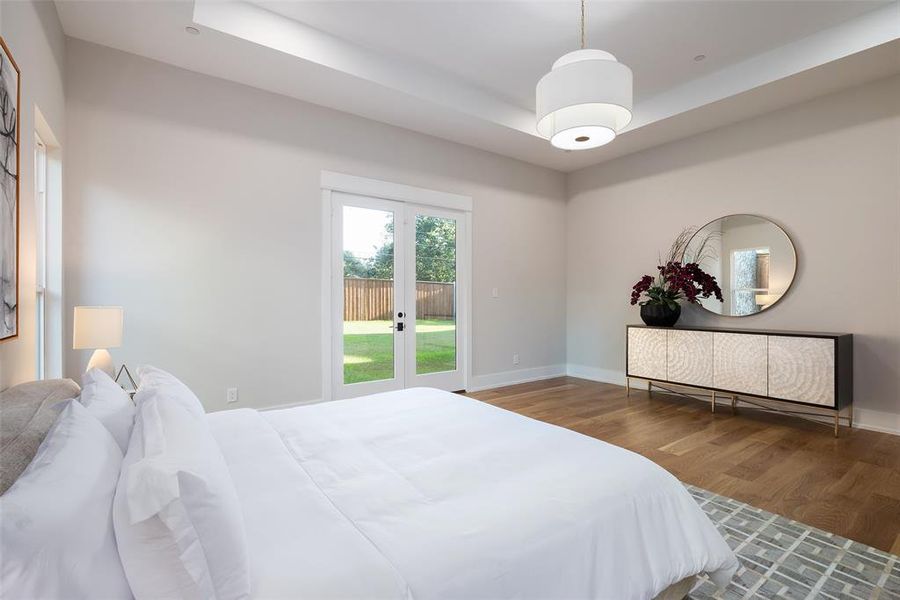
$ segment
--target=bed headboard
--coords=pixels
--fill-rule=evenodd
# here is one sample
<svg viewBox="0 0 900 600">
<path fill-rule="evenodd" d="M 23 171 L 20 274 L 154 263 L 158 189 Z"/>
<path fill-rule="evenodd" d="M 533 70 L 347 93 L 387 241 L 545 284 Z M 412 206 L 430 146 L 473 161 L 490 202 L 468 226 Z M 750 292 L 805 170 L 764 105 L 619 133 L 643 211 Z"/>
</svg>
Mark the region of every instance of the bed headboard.
<svg viewBox="0 0 900 600">
<path fill-rule="evenodd" d="M 0 494 L 4 493 L 15 481 L 31 461 L 49 429 L 55 421 L 58 414 L 52 407 L 65 400 L 78 396 L 81 388 L 71 379 L 57 379 L 24 383 L 0 392 Z"/>
</svg>

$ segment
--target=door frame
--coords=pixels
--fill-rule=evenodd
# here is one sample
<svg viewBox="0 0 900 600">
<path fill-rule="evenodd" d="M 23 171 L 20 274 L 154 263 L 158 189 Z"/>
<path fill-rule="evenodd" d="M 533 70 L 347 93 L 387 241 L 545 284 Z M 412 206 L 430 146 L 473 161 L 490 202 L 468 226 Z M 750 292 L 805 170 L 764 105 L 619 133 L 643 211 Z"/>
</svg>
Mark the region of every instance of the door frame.
<svg viewBox="0 0 900 600">
<path fill-rule="evenodd" d="M 463 323 L 464 330 L 460 338 L 461 346 L 458 350 L 463 377 L 464 389 L 468 388 L 472 370 L 472 230 L 472 198 L 467 196 L 324 170 L 321 173 L 321 229 L 322 234 L 321 261 L 321 288 L 322 294 L 321 313 L 322 401 L 334 400 L 333 371 L 334 358 L 333 325 L 334 272 L 332 223 L 334 206 L 332 192 L 340 192 L 401 202 L 407 205 L 449 209 L 462 212 L 466 235 L 457 257 L 458 264 L 462 264 L 462 277 L 458 278 L 466 308 Z"/>
<path fill-rule="evenodd" d="M 430 205 L 406 203 L 404 207 L 407 225 L 406 248 L 404 255 L 407 259 L 406 274 L 416 280 L 416 227 L 415 220 L 419 214 L 454 220 L 457 224 L 456 235 L 457 292 L 456 341 L 457 368 L 452 371 L 417 374 L 417 336 L 407 336 L 404 368 L 405 384 L 414 387 L 436 387 L 457 389 L 457 376 L 462 375 L 462 389 L 467 389 L 467 358 L 470 354 L 468 344 L 471 304 L 469 291 L 470 287 L 470 238 L 468 213 Z M 413 322 L 413 331 L 417 333 L 415 322 L 418 318 L 415 285 L 406 285 L 404 303 L 408 322 Z"/>
<path fill-rule="evenodd" d="M 345 352 L 343 345 L 344 306 L 331 306 L 332 356 L 331 390 L 335 399 L 386 392 L 404 388 L 406 383 L 407 352 L 408 348 L 407 339 L 411 337 L 394 330 L 398 322 L 408 322 L 407 318 L 397 319 L 397 311 L 405 311 L 407 269 L 405 255 L 408 244 L 405 222 L 409 205 L 398 201 L 341 192 L 332 192 L 331 301 L 333 305 L 344 293 L 344 266 L 342 238 L 344 207 L 357 207 L 392 214 L 394 251 L 392 284 L 394 303 L 391 309 L 392 332 L 392 366 L 393 378 L 356 383 L 349 386 L 344 383 L 343 363 Z M 352 386 L 354 393 L 350 396 L 340 392 L 349 392 Z"/>
</svg>

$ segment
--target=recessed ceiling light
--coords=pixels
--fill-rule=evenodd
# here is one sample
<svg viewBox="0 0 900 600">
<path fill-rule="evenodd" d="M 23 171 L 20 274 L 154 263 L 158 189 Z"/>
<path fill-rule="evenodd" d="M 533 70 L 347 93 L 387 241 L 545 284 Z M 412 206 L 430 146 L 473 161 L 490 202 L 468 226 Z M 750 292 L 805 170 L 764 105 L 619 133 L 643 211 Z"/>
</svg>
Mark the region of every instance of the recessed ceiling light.
<svg viewBox="0 0 900 600">
<path fill-rule="evenodd" d="M 704 54 L 698 54 L 692 59 L 696 62 L 700 62 L 706 59 L 706 55 Z"/>
<path fill-rule="evenodd" d="M 188 34 L 195 35 L 199 35 L 201 31 L 197 28 L 192 26 L 187 26 L 186 25 L 185 30 Z"/>
</svg>

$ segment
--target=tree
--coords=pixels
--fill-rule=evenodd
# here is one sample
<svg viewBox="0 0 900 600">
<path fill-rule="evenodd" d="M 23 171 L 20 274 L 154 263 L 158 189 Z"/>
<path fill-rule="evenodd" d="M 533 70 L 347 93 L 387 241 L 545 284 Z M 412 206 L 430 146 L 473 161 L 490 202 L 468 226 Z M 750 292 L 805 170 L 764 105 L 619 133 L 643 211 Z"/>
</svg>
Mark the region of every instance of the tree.
<svg viewBox="0 0 900 600">
<path fill-rule="evenodd" d="M 416 220 L 416 280 L 434 282 L 456 282 L 456 222 L 451 219 L 419 215 Z M 385 223 L 386 240 L 381 247 L 377 248 L 372 257 L 363 259 L 357 257 L 346 251 L 344 253 L 344 277 L 392 279 L 394 275 L 393 266 L 394 259 L 393 222 Z"/>
<path fill-rule="evenodd" d="M 372 277 L 380 279 L 393 279 L 394 269 L 394 244 L 392 240 L 384 243 L 381 247 L 377 249 L 374 255 L 370 260 Z"/>
<path fill-rule="evenodd" d="M 343 254 L 344 272 L 344 278 L 368 278 L 372 277 L 372 270 L 368 260 L 364 261 L 354 255 L 350 252 L 345 250 Z"/>
<path fill-rule="evenodd" d="M 419 215 L 416 220 L 416 280 L 421 281 L 444 282 L 454 282 L 456 278 L 456 220 Z"/>
</svg>

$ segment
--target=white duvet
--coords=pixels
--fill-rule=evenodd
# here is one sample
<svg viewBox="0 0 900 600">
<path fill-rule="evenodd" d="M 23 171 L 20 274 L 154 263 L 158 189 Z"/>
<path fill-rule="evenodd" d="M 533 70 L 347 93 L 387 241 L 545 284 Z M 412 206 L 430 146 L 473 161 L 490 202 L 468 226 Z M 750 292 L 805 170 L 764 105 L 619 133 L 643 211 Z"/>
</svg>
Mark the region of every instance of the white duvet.
<svg viewBox="0 0 900 600">
<path fill-rule="evenodd" d="M 276 411 L 233 410 L 209 415 L 210 424 L 231 470 L 244 512 L 254 598 L 485 598 L 595 598 L 615 600 L 651 598 L 676 581 L 704 572 L 723 586 L 737 569 L 736 557 L 678 480 L 650 461 L 627 450 L 458 395 L 422 388 Z"/>
</svg>

